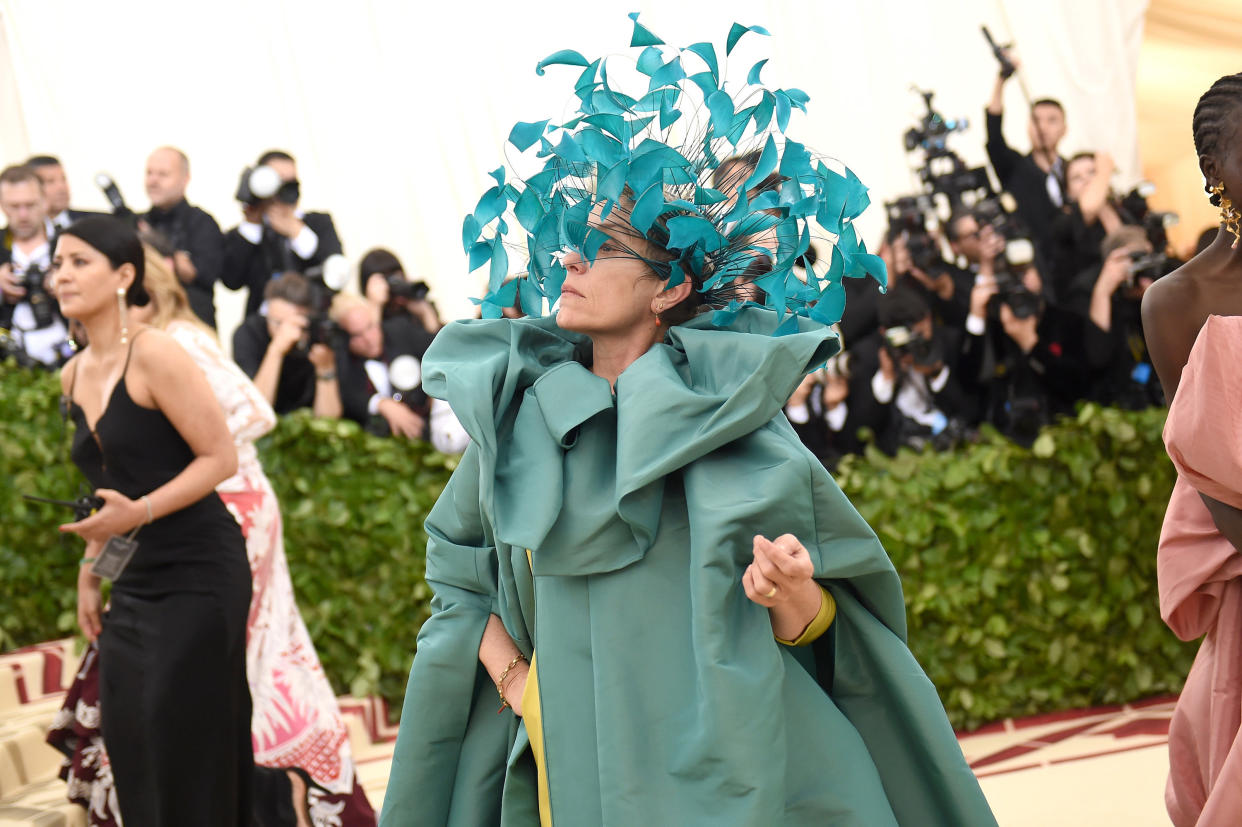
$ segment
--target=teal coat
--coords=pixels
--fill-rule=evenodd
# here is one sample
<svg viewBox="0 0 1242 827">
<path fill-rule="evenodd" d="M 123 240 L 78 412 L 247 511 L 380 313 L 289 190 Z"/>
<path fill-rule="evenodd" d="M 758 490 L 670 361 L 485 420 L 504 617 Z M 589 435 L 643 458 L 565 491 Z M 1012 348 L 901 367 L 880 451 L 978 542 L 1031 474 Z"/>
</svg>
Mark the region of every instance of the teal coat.
<svg viewBox="0 0 1242 827">
<path fill-rule="evenodd" d="M 474 441 L 428 520 L 427 579 L 435 591 L 433 614 L 419 633 L 381 825 L 537 825 L 536 778 L 523 723 L 508 710 L 498 716 L 496 691 L 476 657 L 488 614 L 499 614 L 517 646 L 529 656 L 536 648 L 552 820 L 557 826 L 608 825 L 994 825 L 994 819 L 959 748 L 935 691 L 908 649 L 900 580 L 874 534 L 781 415 L 782 406 L 803 375 L 838 349 L 831 332 L 808 323 L 796 334 L 771 338 L 774 314 L 752 308 L 723 331 L 698 320 L 676 328 L 618 377 L 615 397 L 606 381 L 588 372 L 589 342 L 545 320 L 464 322 L 444 328 L 424 360 L 425 389 L 450 403 Z M 795 650 L 775 642 L 767 610 L 746 598 L 740 581 L 756 534 L 798 536 L 839 607 L 832 628 L 812 646 Z"/>
</svg>

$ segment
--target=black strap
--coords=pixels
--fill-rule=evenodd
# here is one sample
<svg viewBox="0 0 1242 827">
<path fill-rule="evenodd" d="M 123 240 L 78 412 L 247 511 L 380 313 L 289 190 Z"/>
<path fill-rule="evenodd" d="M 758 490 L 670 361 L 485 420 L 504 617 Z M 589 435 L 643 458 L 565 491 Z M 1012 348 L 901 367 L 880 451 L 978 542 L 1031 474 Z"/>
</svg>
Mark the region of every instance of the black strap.
<svg viewBox="0 0 1242 827">
<path fill-rule="evenodd" d="M 125 379 L 132 354 L 133 348 L 137 338 L 149 329 L 144 327 L 142 330 L 140 330 L 131 337 L 125 363 L 122 374 L 121 380 Z"/>
</svg>

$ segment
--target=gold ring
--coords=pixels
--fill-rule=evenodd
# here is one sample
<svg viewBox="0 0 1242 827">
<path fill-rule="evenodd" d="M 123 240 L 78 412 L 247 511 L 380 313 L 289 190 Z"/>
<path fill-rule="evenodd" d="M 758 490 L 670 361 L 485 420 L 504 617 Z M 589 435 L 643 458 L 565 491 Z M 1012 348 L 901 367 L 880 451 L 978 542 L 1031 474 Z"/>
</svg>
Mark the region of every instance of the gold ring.
<svg viewBox="0 0 1242 827">
<path fill-rule="evenodd" d="M 764 596 L 769 599 L 775 596 L 778 590 L 778 587 L 774 585 Z"/>
</svg>

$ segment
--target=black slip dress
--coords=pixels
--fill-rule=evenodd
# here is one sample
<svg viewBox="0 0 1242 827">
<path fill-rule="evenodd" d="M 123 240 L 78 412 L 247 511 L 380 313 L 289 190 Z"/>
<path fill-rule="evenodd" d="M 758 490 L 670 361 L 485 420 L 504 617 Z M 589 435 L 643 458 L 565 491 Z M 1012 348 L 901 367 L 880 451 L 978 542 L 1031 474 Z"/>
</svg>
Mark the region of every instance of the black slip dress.
<svg viewBox="0 0 1242 827">
<path fill-rule="evenodd" d="M 250 824 L 253 766 L 250 696 L 246 676 L 246 628 L 251 592 L 251 576 L 241 529 L 214 491 L 199 501 L 142 527 L 137 534 L 138 549 L 113 585 L 99 643 L 101 728 L 110 759 L 121 814 L 125 824 L 140 827 Z M 73 397 L 77 367 L 70 382 L 69 406 L 76 425 L 72 446 L 72 458 L 94 488 L 111 488 L 135 500 L 174 479 L 196 456 L 163 412 L 136 404 L 128 394 L 126 376 L 133 347 L 132 340 L 122 375 L 93 429 Z"/>
</svg>

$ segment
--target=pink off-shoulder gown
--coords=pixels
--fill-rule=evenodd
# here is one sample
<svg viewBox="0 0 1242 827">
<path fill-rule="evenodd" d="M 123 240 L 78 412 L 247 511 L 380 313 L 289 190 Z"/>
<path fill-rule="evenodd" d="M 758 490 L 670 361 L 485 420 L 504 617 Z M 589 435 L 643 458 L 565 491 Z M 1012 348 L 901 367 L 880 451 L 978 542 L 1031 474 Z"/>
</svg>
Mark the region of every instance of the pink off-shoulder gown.
<svg viewBox="0 0 1242 827">
<path fill-rule="evenodd" d="M 1169 412 L 1163 439 L 1179 474 L 1163 525 L 1158 554 L 1158 574 L 1161 614 L 1168 625 L 1183 641 L 1204 637 L 1175 710 L 1169 736 L 1170 772 L 1164 798 L 1174 827 L 1242 825 L 1242 609 L 1242 555 L 1217 530 L 1200 494 L 1242 510 L 1242 317 L 1210 316 L 1198 335 Z"/>
</svg>

